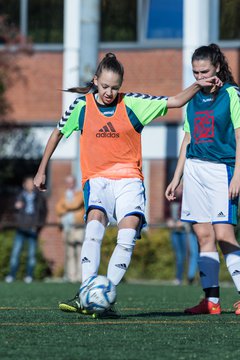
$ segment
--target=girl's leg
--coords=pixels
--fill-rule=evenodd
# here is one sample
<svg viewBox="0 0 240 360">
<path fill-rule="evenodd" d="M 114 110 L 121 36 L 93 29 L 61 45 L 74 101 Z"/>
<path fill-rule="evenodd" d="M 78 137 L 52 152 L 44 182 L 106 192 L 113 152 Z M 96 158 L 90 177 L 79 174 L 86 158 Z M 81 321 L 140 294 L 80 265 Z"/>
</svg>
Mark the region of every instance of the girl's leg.
<svg viewBox="0 0 240 360">
<path fill-rule="evenodd" d="M 234 230 L 234 226 L 230 224 L 215 224 L 214 229 L 216 234 L 216 238 L 218 242 L 225 259 L 227 267 L 234 283 L 237 290 L 240 294 L 240 247 L 236 239 Z"/>
<path fill-rule="evenodd" d="M 94 209 L 89 211 L 85 234 L 85 236 L 82 248 L 81 254 L 82 276 L 82 283 L 91 276 L 97 275 L 100 262 L 100 258 L 101 246 L 107 223 L 106 215 L 100 210 Z"/>
<path fill-rule="evenodd" d="M 198 305 L 191 308 L 185 309 L 185 313 L 192 314 L 221 314 L 221 309 L 219 301 L 219 258 L 215 242 L 215 235 L 214 230 L 212 224 L 208 223 L 202 223 L 200 224 L 194 224 L 193 227 L 198 239 L 200 251 L 198 264 L 199 268 L 200 279 L 202 287 L 205 293 L 205 299 L 201 301 Z"/>
<path fill-rule="evenodd" d="M 233 281 L 238 292 L 240 295 L 240 247 L 236 239 L 234 230 L 234 226 L 230 224 L 215 224 L 214 227 L 216 235 L 217 240 L 219 241 L 219 245 L 225 258 L 226 264 Z M 234 305 L 236 309 L 235 314 L 240 316 L 240 301 L 239 301 Z"/>
<path fill-rule="evenodd" d="M 215 233 L 212 224 L 208 223 L 202 223 L 200 224 L 195 224 L 193 225 L 195 233 L 198 239 L 199 245 L 199 257 L 198 264 L 201 284 L 203 289 L 205 293 L 205 297 L 212 300 L 216 303 L 219 298 L 219 267 L 220 269 L 219 255 L 217 251 L 215 239 Z"/>
<path fill-rule="evenodd" d="M 110 259 L 108 266 L 107 277 L 111 280 L 114 285 L 118 285 L 122 279 L 126 272 L 130 263 L 133 251 L 135 245 L 137 230 L 140 223 L 139 217 L 135 216 L 127 216 L 121 220 L 119 224 L 119 228 L 117 240 L 117 244 Z"/>
</svg>

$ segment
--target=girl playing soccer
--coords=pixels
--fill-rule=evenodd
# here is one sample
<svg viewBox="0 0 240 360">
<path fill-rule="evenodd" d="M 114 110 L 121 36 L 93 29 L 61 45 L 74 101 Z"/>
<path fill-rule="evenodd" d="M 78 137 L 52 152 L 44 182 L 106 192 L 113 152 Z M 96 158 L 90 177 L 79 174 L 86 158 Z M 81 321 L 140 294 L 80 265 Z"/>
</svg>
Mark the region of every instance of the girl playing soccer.
<svg viewBox="0 0 240 360">
<path fill-rule="evenodd" d="M 99 64 L 94 77 L 87 88 L 72 88 L 70 91 L 87 95 L 77 98 L 63 117 L 49 139 L 40 165 L 34 181 L 37 188 L 44 189 L 46 177 L 45 172 L 48 161 L 63 136 L 68 137 L 75 131 L 81 131 L 80 137 L 82 182 L 85 203 L 86 221 L 86 230 L 81 254 L 82 274 L 82 281 L 98 273 L 101 245 L 106 227 L 109 222 L 116 220 L 118 227 L 117 243 L 108 265 L 107 276 L 115 286 L 121 281 L 130 263 L 136 239 L 140 237 L 141 228 L 146 224 L 144 213 L 145 205 L 145 195 L 143 183 L 141 147 L 141 132 L 146 125 L 156 118 L 166 114 L 168 108 L 174 108 L 182 106 L 203 87 L 214 85 L 221 86 L 221 81 L 215 76 L 208 79 L 197 80 L 194 84 L 177 95 L 172 97 L 156 96 L 134 93 L 119 93 L 123 80 L 124 70 L 122 65 L 113 53 L 107 53 Z M 59 308 L 66 311 L 82 311 L 78 295 L 73 300 L 60 303 Z M 114 311 L 109 310 L 107 316 L 115 316 Z"/>
</svg>

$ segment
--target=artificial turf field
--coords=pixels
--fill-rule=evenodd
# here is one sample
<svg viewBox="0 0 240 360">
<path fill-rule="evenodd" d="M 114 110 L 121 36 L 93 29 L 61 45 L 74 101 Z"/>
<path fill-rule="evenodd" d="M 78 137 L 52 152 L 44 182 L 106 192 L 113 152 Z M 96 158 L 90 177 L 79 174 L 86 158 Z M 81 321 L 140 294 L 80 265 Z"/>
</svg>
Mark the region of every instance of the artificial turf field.
<svg viewBox="0 0 240 360">
<path fill-rule="evenodd" d="M 121 284 L 118 288 L 117 308 L 123 317 L 117 320 L 109 319 L 101 320 L 74 313 L 64 313 L 57 309 L 58 301 L 71 297 L 75 294 L 78 287 L 72 284 L 35 282 L 29 285 L 19 282 L 8 284 L 1 282 L 0 287 L 0 360 L 15 359 L 21 360 L 36 359 L 96 360 L 105 359 L 113 360 L 184 359 L 235 359 L 240 359 L 240 316 L 236 316 L 233 311 L 233 303 L 239 299 L 234 287 L 223 287 L 221 291 L 223 314 L 212 316 L 208 315 L 192 316 L 183 314 L 183 308 L 197 304 L 201 295 L 201 290 L 199 286 L 177 286 L 153 284 Z"/>
</svg>

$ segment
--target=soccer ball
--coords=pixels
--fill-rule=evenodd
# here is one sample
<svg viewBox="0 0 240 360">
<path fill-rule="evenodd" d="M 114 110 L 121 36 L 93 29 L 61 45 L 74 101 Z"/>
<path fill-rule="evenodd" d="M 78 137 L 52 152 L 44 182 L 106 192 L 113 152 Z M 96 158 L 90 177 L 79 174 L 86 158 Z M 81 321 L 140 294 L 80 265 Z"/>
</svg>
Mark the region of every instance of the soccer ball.
<svg viewBox="0 0 240 360">
<path fill-rule="evenodd" d="M 81 304 L 83 308 L 93 313 L 101 313 L 108 309 L 115 303 L 116 299 L 116 286 L 105 276 L 99 275 L 97 276 L 93 276 L 84 281 L 81 286 L 79 295 Z"/>
</svg>

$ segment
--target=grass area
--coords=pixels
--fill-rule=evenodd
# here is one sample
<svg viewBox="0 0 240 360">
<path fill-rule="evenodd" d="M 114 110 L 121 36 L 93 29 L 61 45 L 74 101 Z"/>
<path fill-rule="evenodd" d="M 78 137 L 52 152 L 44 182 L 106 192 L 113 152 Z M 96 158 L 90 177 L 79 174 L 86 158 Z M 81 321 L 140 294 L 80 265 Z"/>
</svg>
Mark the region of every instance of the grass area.
<svg viewBox="0 0 240 360">
<path fill-rule="evenodd" d="M 240 317 L 235 316 L 232 304 L 239 299 L 234 287 L 226 287 L 222 289 L 222 315 L 211 316 L 207 315 L 195 316 L 183 315 L 183 309 L 198 302 L 202 293 L 199 286 L 178 286 L 151 284 L 121 284 L 118 288 L 118 295 L 117 308 L 123 317 L 116 320 L 100 320 L 78 314 L 63 313 L 57 309 L 58 301 L 74 296 L 77 289 L 77 285 L 36 282 L 29 285 L 20 282 L 10 284 L 0 283 L 0 360 L 16 359 L 21 360 L 36 359 L 103 360 L 109 360 L 194 359 L 209 359 L 213 360 L 230 359 L 236 359 L 240 357 L 239 340 L 239 329 Z"/>
</svg>

